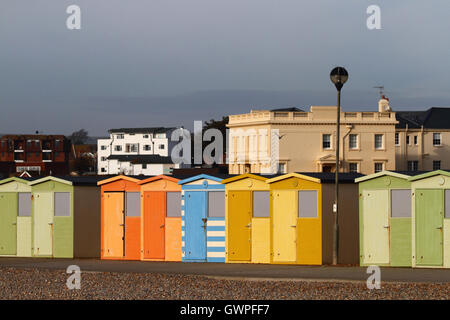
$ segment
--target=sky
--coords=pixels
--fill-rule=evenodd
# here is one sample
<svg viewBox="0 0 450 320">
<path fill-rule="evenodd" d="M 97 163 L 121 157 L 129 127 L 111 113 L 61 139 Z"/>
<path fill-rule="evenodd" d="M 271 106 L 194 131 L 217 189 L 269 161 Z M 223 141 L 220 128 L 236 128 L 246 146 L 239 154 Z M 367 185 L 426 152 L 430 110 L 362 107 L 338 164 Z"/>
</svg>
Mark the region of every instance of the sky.
<svg viewBox="0 0 450 320">
<path fill-rule="evenodd" d="M 284 107 L 297 107 L 307 110 L 312 105 L 335 105 L 336 91 L 329 79 L 330 70 L 337 65 L 345 66 L 350 76 L 342 91 L 342 108 L 349 111 L 376 110 L 379 95 L 374 86 L 383 85 L 394 110 L 423 110 L 435 106 L 450 106 L 450 62 L 449 19 L 450 1 L 446 0 L 221 0 L 2 0 L 0 6 L 0 111 L 0 133 L 68 133 L 84 128 L 93 136 L 107 136 L 107 129 L 124 127 L 183 126 L 191 129 L 194 120 L 220 119 L 224 115 L 246 113 L 251 109 L 264 109 Z M 66 28 L 67 7 L 74 4 L 81 8 L 81 30 L 70 30 Z M 369 30 L 365 22 L 369 16 L 366 12 L 369 5 L 378 5 L 381 10 L 381 30 Z"/>
</svg>

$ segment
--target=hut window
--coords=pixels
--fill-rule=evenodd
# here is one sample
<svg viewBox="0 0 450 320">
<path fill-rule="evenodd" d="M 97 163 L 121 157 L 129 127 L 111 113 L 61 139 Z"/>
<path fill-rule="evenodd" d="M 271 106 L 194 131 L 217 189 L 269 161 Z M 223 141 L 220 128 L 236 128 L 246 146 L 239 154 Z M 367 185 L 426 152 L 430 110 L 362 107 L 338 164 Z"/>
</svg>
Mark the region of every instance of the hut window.
<svg viewBox="0 0 450 320">
<path fill-rule="evenodd" d="M 445 190 L 445 218 L 450 218 L 450 190 Z"/>
<path fill-rule="evenodd" d="M 391 190 L 391 218 L 407 218 L 411 217 L 411 190 Z"/>
<path fill-rule="evenodd" d="M 70 193 L 68 192 L 55 192 L 54 195 L 54 215 L 57 216 L 67 217 L 70 216 Z"/>
<path fill-rule="evenodd" d="M 27 217 L 31 216 L 31 193 L 19 193 L 18 196 L 18 216 Z"/>
<path fill-rule="evenodd" d="M 311 191 L 298 191 L 298 217 L 301 218 L 316 218 L 318 215 L 317 203 L 318 199 L 317 195 L 317 191 L 313 190 Z"/>
<path fill-rule="evenodd" d="M 225 196 L 223 191 L 218 192 L 214 192 L 210 191 L 209 193 L 208 191 L 208 217 L 225 217 Z"/>
<path fill-rule="evenodd" d="M 253 217 L 270 217 L 270 196 L 269 191 L 257 191 L 253 192 Z"/>
<path fill-rule="evenodd" d="M 167 217 L 180 217 L 181 215 L 181 193 L 179 192 L 167 192 L 166 204 L 167 212 Z"/>
<path fill-rule="evenodd" d="M 127 192 L 126 195 L 126 216 L 133 217 L 139 217 L 141 212 L 140 207 L 140 193 L 138 192 Z"/>
</svg>

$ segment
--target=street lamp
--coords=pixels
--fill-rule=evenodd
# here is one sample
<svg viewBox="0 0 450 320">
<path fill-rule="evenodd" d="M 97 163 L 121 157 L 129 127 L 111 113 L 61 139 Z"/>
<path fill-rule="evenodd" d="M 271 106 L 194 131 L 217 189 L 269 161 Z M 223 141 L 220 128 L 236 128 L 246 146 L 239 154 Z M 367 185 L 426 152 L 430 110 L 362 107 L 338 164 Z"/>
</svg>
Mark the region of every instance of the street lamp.
<svg viewBox="0 0 450 320">
<path fill-rule="evenodd" d="M 338 219 L 338 215 L 339 183 L 339 169 L 340 147 L 340 100 L 341 90 L 343 86 L 348 79 L 348 72 L 342 67 L 337 67 L 332 70 L 330 74 L 330 78 L 337 90 L 337 116 L 336 139 L 336 157 L 335 180 L 335 202 L 333 207 L 334 217 L 333 242 L 333 265 L 337 265 L 338 261 L 338 242 L 339 236 Z"/>
</svg>

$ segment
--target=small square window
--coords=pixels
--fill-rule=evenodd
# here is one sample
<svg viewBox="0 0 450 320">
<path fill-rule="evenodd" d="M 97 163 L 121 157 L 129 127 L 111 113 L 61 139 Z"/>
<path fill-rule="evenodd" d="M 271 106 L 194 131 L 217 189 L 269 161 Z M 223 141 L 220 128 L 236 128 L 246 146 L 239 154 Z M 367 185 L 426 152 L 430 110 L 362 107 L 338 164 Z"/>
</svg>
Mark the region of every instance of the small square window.
<svg viewBox="0 0 450 320">
<path fill-rule="evenodd" d="M 382 172 L 383 170 L 383 163 L 377 163 L 379 162 L 375 163 L 374 168 L 375 173 Z"/>
<path fill-rule="evenodd" d="M 358 164 L 356 163 L 349 163 L 349 172 L 353 173 L 357 173 L 358 171 Z"/>
<path fill-rule="evenodd" d="M 208 217 L 225 217 L 225 195 L 223 191 L 212 191 L 208 192 Z"/>
<path fill-rule="evenodd" d="M 270 217 L 270 195 L 269 191 L 254 191 L 253 194 L 253 217 Z"/>
<path fill-rule="evenodd" d="M 433 170 L 440 170 L 441 168 L 441 162 L 440 160 L 436 160 L 434 161 L 433 162 Z"/>
<path fill-rule="evenodd" d="M 142 164 L 142 169 L 147 169 L 147 164 Z"/>
<path fill-rule="evenodd" d="M 160 150 L 164 150 L 165 149 L 165 145 L 164 144 L 160 144 L 159 147 Z"/>
<path fill-rule="evenodd" d="M 441 146 L 442 141 L 441 140 L 441 134 L 439 133 L 433 133 L 433 146 Z"/>
<path fill-rule="evenodd" d="M 408 171 L 412 171 L 413 172 L 418 171 L 418 161 L 408 161 L 407 166 L 408 164 Z"/>
<path fill-rule="evenodd" d="M 55 192 L 54 195 L 54 215 L 56 216 L 60 216 L 69 217 L 71 214 L 70 192 Z"/>
</svg>

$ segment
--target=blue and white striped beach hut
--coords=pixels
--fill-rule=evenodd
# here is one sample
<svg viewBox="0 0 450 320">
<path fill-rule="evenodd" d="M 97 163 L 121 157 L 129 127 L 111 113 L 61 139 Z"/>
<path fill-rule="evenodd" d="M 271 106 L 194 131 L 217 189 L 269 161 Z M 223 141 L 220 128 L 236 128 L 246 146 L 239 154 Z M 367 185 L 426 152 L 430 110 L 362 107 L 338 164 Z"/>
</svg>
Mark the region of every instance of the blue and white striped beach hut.
<svg viewBox="0 0 450 320">
<path fill-rule="evenodd" d="M 220 182 L 227 177 L 200 174 L 177 182 L 182 186 L 182 262 L 225 262 L 225 192 L 224 185 Z"/>
</svg>

